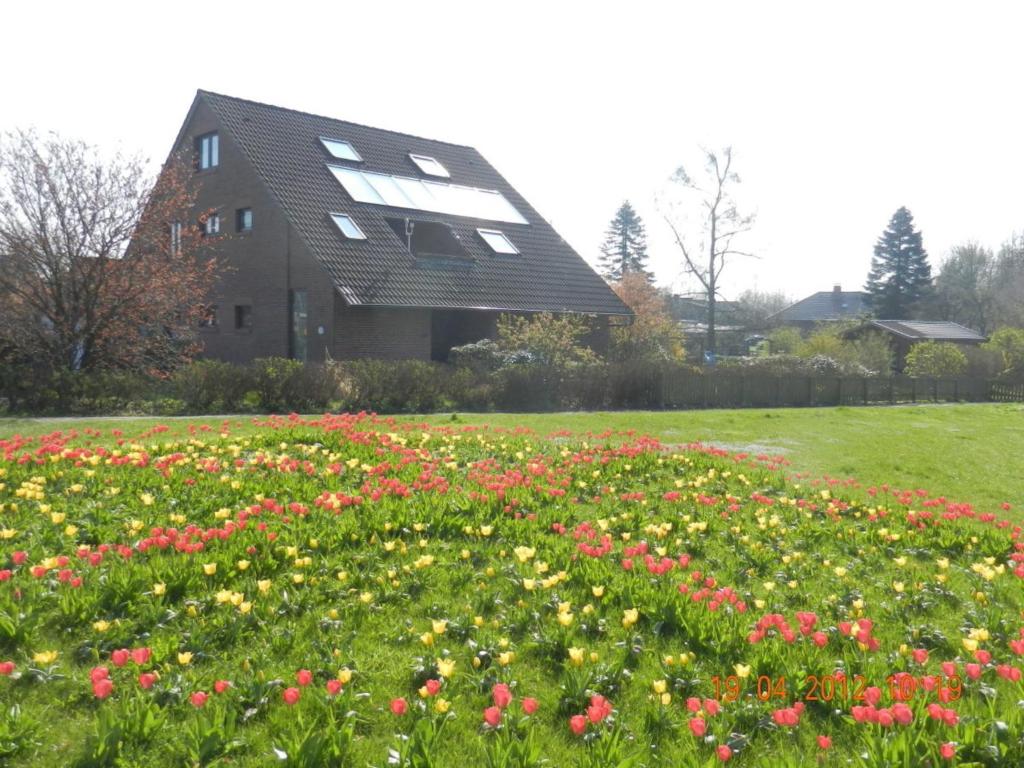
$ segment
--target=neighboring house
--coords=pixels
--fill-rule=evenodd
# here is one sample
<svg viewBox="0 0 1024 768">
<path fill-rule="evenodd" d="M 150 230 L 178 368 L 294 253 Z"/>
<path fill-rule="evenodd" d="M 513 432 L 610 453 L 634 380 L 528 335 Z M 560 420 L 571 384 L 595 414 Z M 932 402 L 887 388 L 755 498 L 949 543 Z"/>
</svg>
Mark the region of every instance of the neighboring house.
<svg viewBox="0 0 1024 768">
<path fill-rule="evenodd" d="M 451 347 L 493 335 L 499 313 L 583 313 L 595 316 L 606 337 L 609 316 L 631 316 L 630 310 L 513 187 L 474 149 L 253 102 L 198 90 L 173 149 L 193 153 L 198 188 L 197 211 L 215 210 L 202 224 L 208 236 L 219 236 L 218 250 L 228 268 L 219 279 L 201 330 L 206 355 L 238 363 L 267 355 L 312 361 L 364 357 L 445 360 Z M 172 241 L 180 232 L 180 224 L 170 224 Z"/>
<path fill-rule="evenodd" d="M 802 330 L 811 330 L 819 323 L 858 319 L 868 314 L 867 300 L 868 294 L 860 291 L 843 291 L 840 285 L 835 285 L 831 291 L 823 291 L 815 293 L 770 316 L 767 323 L 773 327 L 787 326 L 796 327 Z"/>
<path fill-rule="evenodd" d="M 684 346 L 688 357 L 696 361 L 703 361 L 706 342 L 708 305 L 706 298 L 690 297 L 672 294 L 666 298 L 666 307 L 669 314 L 679 325 L 684 336 Z M 746 355 L 749 347 L 745 342 L 746 328 L 737 323 L 737 302 L 718 299 L 715 304 L 716 314 L 716 344 L 719 356 Z"/>
<path fill-rule="evenodd" d="M 701 325 L 706 328 L 708 307 L 707 298 L 690 297 L 672 294 L 666 298 L 666 309 L 671 317 L 684 325 L 684 327 Z M 725 326 L 734 325 L 737 312 L 737 302 L 724 300 L 719 300 L 715 302 L 716 316 L 716 326 L 724 325 Z"/>
<path fill-rule="evenodd" d="M 882 333 L 889 337 L 895 356 L 895 369 L 901 372 L 904 368 L 907 354 L 914 344 L 925 341 L 946 342 L 968 346 L 976 346 L 986 341 L 986 337 L 958 323 L 947 321 L 906 320 L 871 320 L 845 334 L 851 338 L 867 333 Z"/>
</svg>

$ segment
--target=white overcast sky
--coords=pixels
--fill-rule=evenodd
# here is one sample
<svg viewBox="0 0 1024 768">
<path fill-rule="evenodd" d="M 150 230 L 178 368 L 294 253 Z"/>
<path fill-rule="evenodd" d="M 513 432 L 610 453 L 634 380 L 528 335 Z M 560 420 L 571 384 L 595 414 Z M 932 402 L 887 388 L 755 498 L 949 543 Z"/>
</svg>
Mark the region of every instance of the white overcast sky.
<svg viewBox="0 0 1024 768">
<path fill-rule="evenodd" d="M 680 262 L 656 201 L 677 165 L 694 162 L 698 146 L 734 146 L 744 205 L 759 217 L 746 243 L 760 258 L 732 263 L 722 277 L 727 297 L 751 286 L 800 297 L 838 282 L 852 290 L 863 284 L 875 241 L 898 206 L 911 208 L 935 266 L 956 243 L 972 239 L 994 247 L 1024 226 L 1024 60 L 1020 57 L 1024 4 L 1015 2 L 643 2 L 470 2 L 194 3 L 57 3 L 40 0 L 5 5 L 0 53 L 0 129 L 31 126 L 142 154 L 158 163 L 164 158 L 198 88 L 477 147 L 586 259 L 596 261 L 604 230 L 619 204 L 628 197 L 647 222 L 653 266 L 661 283 L 680 285 Z"/>
</svg>

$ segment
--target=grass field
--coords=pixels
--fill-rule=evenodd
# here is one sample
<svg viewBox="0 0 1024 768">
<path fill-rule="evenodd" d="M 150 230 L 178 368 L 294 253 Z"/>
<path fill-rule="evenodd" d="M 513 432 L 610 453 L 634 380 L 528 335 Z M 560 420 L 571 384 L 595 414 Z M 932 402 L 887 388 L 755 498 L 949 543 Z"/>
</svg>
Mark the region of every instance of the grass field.
<svg viewBox="0 0 1024 768">
<path fill-rule="evenodd" d="M 529 414 L 459 414 L 457 423 L 529 428 L 543 435 L 566 429 L 576 433 L 630 430 L 658 438 L 669 444 L 705 443 L 735 450 L 780 454 L 790 462 L 792 471 L 815 477 L 855 478 L 865 486 L 888 484 L 902 488 L 923 488 L 951 499 L 971 502 L 983 509 L 994 509 L 1008 500 L 1024 520 L 1024 473 L 1020 469 L 1024 448 L 1024 405 L 971 404 L 852 408 Z M 157 424 L 171 425 L 170 435 L 184 434 L 185 425 L 196 422 L 217 425 L 218 419 L 0 419 L 0 436 L 20 433 L 31 437 L 59 429 L 85 426 L 103 430 L 119 428 L 133 434 Z M 253 429 L 249 417 L 229 417 L 233 434 L 247 434 Z M 451 414 L 413 418 L 433 424 L 452 424 Z"/>
<path fill-rule="evenodd" d="M 432 768 L 459 764 L 495 768 L 701 768 L 725 762 L 741 766 L 1017 766 L 1023 764 L 1024 544 L 996 500 L 1013 500 L 1019 407 L 955 407 L 875 410 L 473 417 L 397 421 L 355 417 L 175 421 L 23 422 L 8 427 L 33 438 L 0 439 L 0 762 L 16 766 L 233 765 Z M 954 465 L 963 433 L 981 450 L 963 495 L 988 484 L 993 508 L 953 505 L 925 493 L 867 492 L 893 460 L 929 467 L 929 452 Z M 865 483 L 830 487 L 785 478 L 798 469 L 818 470 L 802 459 L 825 461 L 820 472 L 859 474 Z M 731 451 L 686 448 L 695 439 L 728 444 Z M 635 435 L 571 435 L 620 428 L 637 429 Z M 930 476 L 935 493 L 954 474 Z M 794 465 L 775 469 L 782 447 Z"/>
</svg>

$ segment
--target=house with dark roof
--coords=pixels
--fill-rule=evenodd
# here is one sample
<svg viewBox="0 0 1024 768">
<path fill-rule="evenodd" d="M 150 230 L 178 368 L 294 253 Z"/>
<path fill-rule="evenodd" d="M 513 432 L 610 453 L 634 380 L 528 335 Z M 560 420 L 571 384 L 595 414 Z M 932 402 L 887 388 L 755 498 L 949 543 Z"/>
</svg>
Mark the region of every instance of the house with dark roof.
<svg viewBox="0 0 1024 768">
<path fill-rule="evenodd" d="M 217 282 L 201 332 L 205 355 L 238 363 L 267 355 L 308 361 L 365 357 L 445 360 L 451 347 L 493 335 L 500 313 L 581 313 L 594 317 L 598 340 L 612 317 L 628 318 L 632 313 L 597 274 L 475 149 L 199 90 L 178 134 L 172 153 L 191 153 L 195 161 L 196 211 L 214 211 L 201 222 L 206 235 L 219 237 L 218 252 L 227 267 Z"/>
<path fill-rule="evenodd" d="M 857 328 L 849 330 L 843 335 L 849 338 L 856 338 L 868 333 L 881 333 L 888 337 L 895 356 L 895 369 L 901 372 L 904 368 L 907 354 L 915 344 L 926 341 L 943 342 L 966 346 L 977 346 L 986 341 L 986 337 L 969 328 L 954 322 L 946 321 L 914 320 L 869 320 Z"/>
<path fill-rule="evenodd" d="M 868 293 L 857 291 L 843 291 L 840 285 L 835 285 L 831 291 L 817 292 L 770 316 L 767 322 L 773 326 L 788 326 L 797 327 L 803 330 L 809 330 L 820 323 L 857 319 L 868 314 L 867 299 Z"/>
</svg>

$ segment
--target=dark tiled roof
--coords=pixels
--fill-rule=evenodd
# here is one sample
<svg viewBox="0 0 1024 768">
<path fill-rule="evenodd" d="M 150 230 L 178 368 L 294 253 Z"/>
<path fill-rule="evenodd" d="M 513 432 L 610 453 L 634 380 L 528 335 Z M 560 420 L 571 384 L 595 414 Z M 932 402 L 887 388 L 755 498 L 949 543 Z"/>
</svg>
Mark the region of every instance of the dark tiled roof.
<svg viewBox="0 0 1024 768">
<path fill-rule="evenodd" d="M 986 337 L 966 327 L 954 322 L 945 321 L 895 320 L 874 320 L 869 323 L 870 326 L 876 327 L 911 340 L 924 340 L 962 342 L 980 342 L 985 341 Z"/>
<path fill-rule="evenodd" d="M 782 324 L 796 322 L 814 322 L 854 318 L 867 314 L 866 293 L 855 291 L 821 291 L 803 299 L 772 315 L 769 320 Z"/>
<path fill-rule="evenodd" d="M 604 314 L 630 314 L 628 309 L 593 270 L 474 148 L 369 127 L 199 90 L 198 97 L 207 103 L 252 163 L 307 246 L 320 261 L 347 302 L 361 305 L 456 308 L 488 308 L 519 311 L 573 311 Z M 471 219 L 354 202 L 328 169 L 328 161 L 369 171 L 419 178 L 423 177 L 409 157 L 410 153 L 434 156 L 451 174 L 450 183 L 499 191 L 530 222 L 526 225 Z M 408 217 L 447 223 L 463 244 L 469 259 L 454 265 L 412 258 L 385 218 Z M 495 256 L 475 232 L 477 228 L 500 229 L 517 245 L 520 256 Z M 364 161 L 356 165 L 330 158 L 318 140 L 322 136 L 345 140 L 352 144 Z M 364 242 L 343 239 L 329 216 L 329 212 L 350 213 L 368 238 Z"/>
</svg>

